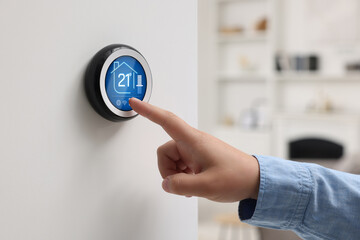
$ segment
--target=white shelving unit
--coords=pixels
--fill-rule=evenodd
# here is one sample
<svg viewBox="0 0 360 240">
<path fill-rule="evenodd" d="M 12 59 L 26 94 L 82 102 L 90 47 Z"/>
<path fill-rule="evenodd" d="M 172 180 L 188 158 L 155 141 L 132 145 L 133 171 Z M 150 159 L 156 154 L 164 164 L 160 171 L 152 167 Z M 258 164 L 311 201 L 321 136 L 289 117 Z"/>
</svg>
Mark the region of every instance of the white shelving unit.
<svg viewBox="0 0 360 240">
<path fill-rule="evenodd" d="M 280 83 L 304 82 L 307 83 L 317 83 L 321 82 L 332 83 L 342 83 L 347 82 L 360 83 L 360 75 L 355 74 L 351 75 L 341 76 L 330 76 L 313 73 L 295 74 L 290 73 L 288 74 L 277 74 L 276 76 L 276 80 Z"/>
<path fill-rule="evenodd" d="M 249 83 L 247 84 L 254 83 L 264 83 L 265 85 L 266 80 L 266 76 L 258 75 L 260 74 L 248 73 L 234 73 L 236 74 L 228 73 L 219 73 L 217 77 L 217 79 L 219 82 L 219 84 L 226 82 L 243 83 Z"/>
<path fill-rule="evenodd" d="M 216 61 L 214 65 L 214 85 L 215 90 L 213 111 L 216 112 L 216 123 L 211 132 L 216 136 L 241 148 L 251 150 L 253 146 L 258 146 L 257 152 L 263 152 L 271 155 L 272 141 L 274 137 L 273 126 L 274 119 L 284 114 L 289 114 L 289 109 L 295 112 L 306 111 L 303 109 L 291 109 L 299 106 L 293 100 L 302 101 L 303 107 L 310 101 L 313 93 L 324 88 L 334 96 L 334 101 L 345 106 L 344 114 L 356 115 L 360 113 L 360 106 L 351 107 L 360 89 L 360 75 L 346 75 L 322 73 L 308 73 L 290 72 L 278 73 L 275 69 L 275 56 L 277 52 L 287 50 L 284 37 L 285 25 L 284 0 L 212 0 L 214 21 L 213 26 L 213 50 Z M 266 117 L 258 128 L 244 127 L 246 120 L 244 115 L 249 114 L 254 106 L 258 106 L 259 102 L 263 103 L 262 109 Z M 258 31 L 254 29 L 255 22 L 263 17 L 267 19 L 267 31 Z M 231 29 L 231 27 L 236 30 L 224 33 L 219 30 L 224 29 Z M 245 141 L 243 136 L 252 140 Z M 302 112 L 303 117 L 309 113 Z M 341 96 L 348 93 L 345 97 Z"/>
<path fill-rule="evenodd" d="M 266 34 L 264 33 L 258 33 L 254 32 L 256 33 L 240 33 L 224 34 L 219 33 L 218 38 L 218 43 L 224 44 L 235 43 L 247 43 L 260 42 L 264 42 L 268 40 L 268 38 Z"/>
<path fill-rule="evenodd" d="M 216 72 L 215 78 L 217 105 L 215 110 L 219 113 L 216 125 L 212 132 L 216 136 L 233 145 L 250 152 L 256 150 L 251 148 L 249 142 L 253 143 L 257 142 L 261 153 L 270 154 L 270 133 L 271 131 L 269 122 L 259 128 L 245 128 L 241 126 L 241 115 L 245 115 L 253 105 L 258 101 L 265 102 L 268 114 L 270 114 L 272 103 L 269 102 L 271 98 L 271 59 L 274 54 L 273 50 L 272 17 L 272 8 L 273 0 L 213 0 L 216 19 L 214 29 L 214 49 L 217 55 Z M 263 18 L 267 18 L 267 28 L 264 32 L 255 30 L 255 23 Z M 222 33 L 220 29 L 238 25 L 243 31 L 232 33 Z M 247 103 L 237 107 L 238 102 Z M 235 8 L 240 16 L 228 16 L 237 14 Z M 266 51 L 266 59 L 263 59 L 264 53 Z M 225 124 L 226 120 L 233 124 Z M 254 95 L 250 92 L 256 92 Z"/>
</svg>

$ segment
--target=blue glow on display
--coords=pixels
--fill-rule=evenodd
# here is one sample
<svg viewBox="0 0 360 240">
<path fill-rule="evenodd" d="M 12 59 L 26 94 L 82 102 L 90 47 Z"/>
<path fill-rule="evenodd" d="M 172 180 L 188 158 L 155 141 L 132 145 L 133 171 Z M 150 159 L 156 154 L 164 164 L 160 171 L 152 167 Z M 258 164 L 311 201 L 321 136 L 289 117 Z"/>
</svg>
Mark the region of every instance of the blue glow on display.
<svg viewBox="0 0 360 240">
<path fill-rule="evenodd" d="M 134 58 L 130 56 L 121 56 L 113 61 L 109 67 L 106 74 L 105 81 L 105 88 L 109 99 L 112 104 L 118 109 L 124 111 L 128 111 L 132 110 L 129 104 L 129 99 L 133 97 L 143 100 L 146 92 L 147 82 L 145 71 L 139 61 Z"/>
</svg>

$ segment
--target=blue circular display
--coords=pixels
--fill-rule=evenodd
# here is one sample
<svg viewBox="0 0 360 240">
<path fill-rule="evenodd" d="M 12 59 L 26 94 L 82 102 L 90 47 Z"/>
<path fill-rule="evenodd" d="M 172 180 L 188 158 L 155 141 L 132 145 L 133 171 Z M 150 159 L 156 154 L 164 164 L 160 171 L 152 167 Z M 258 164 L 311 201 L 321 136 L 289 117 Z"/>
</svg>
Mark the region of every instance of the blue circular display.
<svg viewBox="0 0 360 240">
<path fill-rule="evenodd" d="M 142 66 L 139 61 L 134 58 L 130 56 L 121 56 L 113 61 L 109 67 L 106 74 L 105 81 L 105 87 L 107 95 L 111 103 L 118 109 L 124 111 L 128 111 L 132 110 L 129 104 L 129 99 L 133 97 L 143 100 L 146 92 L 147 80 L 145 72 Z"/>
</svg>

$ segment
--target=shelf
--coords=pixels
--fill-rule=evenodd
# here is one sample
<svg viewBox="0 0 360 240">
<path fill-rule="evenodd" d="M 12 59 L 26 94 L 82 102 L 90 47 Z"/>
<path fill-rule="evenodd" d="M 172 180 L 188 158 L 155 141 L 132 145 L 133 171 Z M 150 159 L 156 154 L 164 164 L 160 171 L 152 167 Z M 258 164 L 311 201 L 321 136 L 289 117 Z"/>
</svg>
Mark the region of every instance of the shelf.
<svg viewBox="0 0 360 240">
<path fill-rule="evenodd" d="M 246 2 L 252 2 L 256 1 L 260 2 L 265 1 L 267 0 L 217 0 L 217 1 L 219 4 L 224 3 L 231 3 Z"/>
<path fill-rule="evenodd" d="M 218 36 L 218 43 L 224 44 L 227 43 L 259 43 L 266 42 L 268 38 L 267 37 L 267 33 L 255 32 L 257 33 L 237 33 L 229 34 L 219 33 Z"/>
<path fill-rule="evenodd" d="M 237 83 L 235 82 L 242 83 L 264 83 L 266 82 L 266 78 L 267 77 L 256 74 L 228 74 L 220 73 L 217 78 L 218 82 L 222 82 L 226 83 L 231 82 Z"/>
<path fill-rule="evenodd" d="M 261 128 L 249 129 L 243 128 L 236 126 L 216 125 L 218 126 L 215 128 L 214 132 L 219 132 L 229 134 L 247 134 L 262 135 L 266 135 L 270 134 L 270 129 L 268 128 Z"/>
<path fill-rule="evenodd" d="M 351 120 L 356 121 L 360 120 L 360 115 L 355 113 L 339 112 L 328 112 L 330 113 L 323 112 L 325 113 L 317 112 L 293 112 L 295 113 L 287 112 L 280 112 L 274 115 L 275 120 L 276 119 L 287 119 L 308 120 L 322 120 L 326 121 L 337 120 Z"/>
<path fill-rule="evenodd" d="M 356 82 L 360 83 L 360 74 L 355 74 L 339 76 L 327 76 L 314 73 L 291 73 L 287 74 L 277 74 L 275 77 L 277 81 L 282 83 L 301 82 L 313 83 L 316 82 L 324 82 L 329 83 L 333 82 L 335 83 L 352 82 Z"/>
</svg>

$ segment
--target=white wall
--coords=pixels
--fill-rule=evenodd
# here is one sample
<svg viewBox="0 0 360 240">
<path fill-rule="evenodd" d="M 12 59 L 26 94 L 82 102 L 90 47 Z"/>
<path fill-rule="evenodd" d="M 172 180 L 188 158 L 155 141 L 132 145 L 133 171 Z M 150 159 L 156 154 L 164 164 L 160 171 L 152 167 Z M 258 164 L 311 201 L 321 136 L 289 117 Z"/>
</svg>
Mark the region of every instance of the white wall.
<svg viewBox="0 0 360 240">
<path fill-rule="evenodd" d="M 170 138 L 159 127 L 140 117 L 122 123 L 112 123 L 97 115 L 86 100 L 83 87 L 84 70 L 91 57 L 101 48 L 112 43 L 126 43 L 140 50 L 147 59 L 151 67 L 154 81 L 153 93 L 150 102 L 173 111 L 194 126 L 197 121 L 197 86 L 196 81 L 197 63 L 196 30 L 197 2 L 192 0 L 132 0 L 74 1 L 70 0 L 54 1 L 37 0 L 29 1 L 2 0 L 0 4 L 0 75 L 1 83 L 0 106 L 1 111 L 0 130 L 0 239 L 15 240 L 31 239 L 88 240 L 108 239 L 171 240 L 196 239 L 197 227 L 197 200 L 165 194 L 161 188 L 161 178 L 157 170 L 156 148 Z"/>
<path fill-rule="evenodd" d="M 214 13 L 214 0 L 198 0 L 198 51 L 199 55 L 198 62 L 198 87 L 199 117 L 199 129 L 206 131 L 210 131 L 217 122 L 217 117 L 214 110 L 217 108 L 216 93 L 217 91 L 215 81 L 217 71 L 215 57 L 216 59 L 217 54 L 213 49 L 216 41 L 214 31 L 215 31 L 216 19 Z"/>
</svg>

